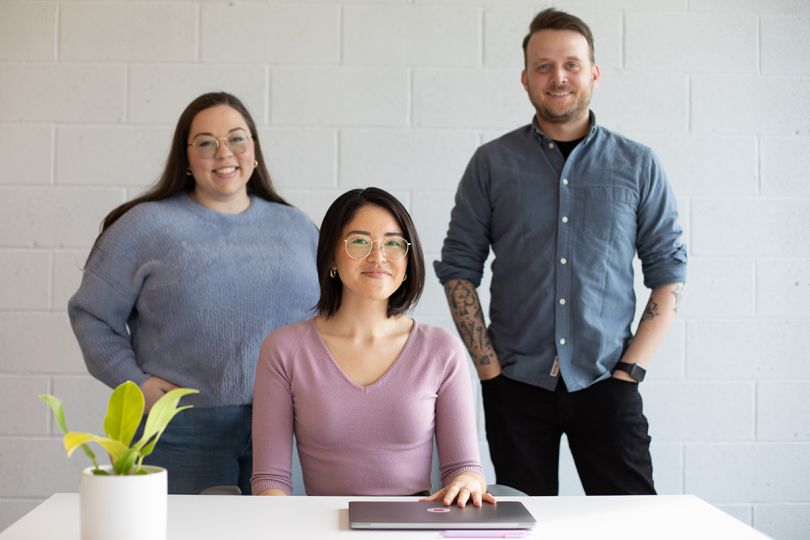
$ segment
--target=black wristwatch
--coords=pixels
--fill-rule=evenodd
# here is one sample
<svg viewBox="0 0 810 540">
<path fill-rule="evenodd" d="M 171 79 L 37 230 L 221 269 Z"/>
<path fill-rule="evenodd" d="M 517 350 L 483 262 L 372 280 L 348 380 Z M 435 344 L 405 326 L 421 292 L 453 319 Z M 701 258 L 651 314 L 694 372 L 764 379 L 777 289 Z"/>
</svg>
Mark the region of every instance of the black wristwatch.
<svg viewBox="0 0 810 540">
<path fill-rule="evenodd" d="M 619 370 L 625 372 L 630 375 L 633 380 L 640 383 L 644 380 L 646 374 L 646 370 L 642 367 L 636 363 L 632 363 L 618 362 L 614 369 Z"/>
</svg>

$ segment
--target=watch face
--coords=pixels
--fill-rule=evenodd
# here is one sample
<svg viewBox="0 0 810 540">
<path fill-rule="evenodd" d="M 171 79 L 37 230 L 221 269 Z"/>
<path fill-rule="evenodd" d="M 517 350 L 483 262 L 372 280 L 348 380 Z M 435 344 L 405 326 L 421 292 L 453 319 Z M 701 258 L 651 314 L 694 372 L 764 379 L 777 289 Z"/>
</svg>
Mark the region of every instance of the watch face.
<svg viewBox="0 0 810 540">
<path fill-rule="evenodd" d="M 646 374 L 646 370 L 637 364 L 633 364 L 629 371 L 630 376 L 638 382 L 640 382 L 644 380 Z"/>
</svg>

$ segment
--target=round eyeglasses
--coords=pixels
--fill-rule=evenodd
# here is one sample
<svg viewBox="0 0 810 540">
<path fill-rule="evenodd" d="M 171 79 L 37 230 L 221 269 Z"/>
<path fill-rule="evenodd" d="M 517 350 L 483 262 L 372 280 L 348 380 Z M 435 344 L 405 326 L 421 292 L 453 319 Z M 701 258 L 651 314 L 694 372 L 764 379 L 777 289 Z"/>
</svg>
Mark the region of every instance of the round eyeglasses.
<svg viewBox="0 0 810 540">
<path fill-rule="evenodd" d="M 411 243 L 401 237 L 395 236 L 390 236 L 380 240 L 375 241 L 371 240 L 368 236 L 356 234 L 352 234 L 344 240 L 346 253 L 352 258 L 356 260 L 361 260 L 367 258 L 372 252 L 375 243 L 378 244 L 385 259 L 394 261 L 403 259 L 407 254 Z"/>
<path fill-rule="evenodd" d="M 226 145 L 233 153 L 238 154 L 244 153 L 248 148 L 248 144 L 252 137 L 248 133 L 241 129 L 233 130 L 227 137 L 215 137 L 212 135 L 198 135 L 187 146 L 194 148 L 202 158 L 210 158 L 215 156 L 219 148 L 220 141 L 223 141 Z"/>
</svg>

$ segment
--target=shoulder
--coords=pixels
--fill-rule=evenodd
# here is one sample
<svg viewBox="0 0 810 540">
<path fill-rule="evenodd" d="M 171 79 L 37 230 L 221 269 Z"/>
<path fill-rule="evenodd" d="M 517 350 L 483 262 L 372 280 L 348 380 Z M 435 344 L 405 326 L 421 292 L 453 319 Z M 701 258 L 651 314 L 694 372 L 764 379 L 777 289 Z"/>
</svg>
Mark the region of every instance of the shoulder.
<svg viewBox="0 0 810 540">
<path fill-rule="evenodd" d="M 477 150 L 475 155 L 484 158 L 524 148 L 528 144 L 532 143 L 533 137 L 532 128 L 530 123 L 500 136 L 480 146 Z"/>
<path fill-rule="evenodd" d="M 171 230 L 176 231 L 183 228 L 182 223 L 184 213 L 180 208 L 176 199 L 172 198 L 156 201 L 144 202 L 136 205 L 121 216 L 109 227 L 102 234 L 99 243 L 100 248 L 133 249 L 144 241 L 153 241 L 159 231 Z"/>
<path fill-rule="evenodd" d="M 636 159 L 655 159 L 655 155 L 652 149 L 648 146 L 619 133 L 606 128 L 602 126 L 597 126 L 595 135 L 601 147 L 609 147 L 612 151 L 621 156 L 622 155 Z"/>
<path fill-rule="evenodd" d="M 442 327 L 415 322 L 416 339 L 432 353 L 438 359 L 446 360 L 449 359 L 464 358 L 465 350 L 462 343 L 456 334 Z"/>
<path fill-rule="evenodd" d="M 301 210 L 296 207 L 266 200 L 259 197 L 254 197 L 254 202 L 257 206 L 257 210 L 261 213 L 267 215 L 271 215 L 278 219 L 286 220 L 290 222 L 305 224 L 313 226 L 312 222 Z"/>
<path fill-rule="evenodd" d="M 313 342 L 313 331 L 314 323 L 312 319 L 308 319 L 295 323 L 277 328 L 268 334 L 263 341 L 261 346 L 262 352 L 275 350 L 282 351 L 287 353 L 294 352 L 309 343 Z"/>
</svg>

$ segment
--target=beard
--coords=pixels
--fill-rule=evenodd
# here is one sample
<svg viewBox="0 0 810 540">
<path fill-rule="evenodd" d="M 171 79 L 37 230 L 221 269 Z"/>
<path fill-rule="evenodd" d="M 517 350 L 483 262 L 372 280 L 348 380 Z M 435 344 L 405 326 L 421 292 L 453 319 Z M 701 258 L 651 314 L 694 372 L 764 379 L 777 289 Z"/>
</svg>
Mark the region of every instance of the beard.
<svg viewBox="0 0 810 540">
<path fill-rule="evenodd" d="M 575 100 L 571 107 L 565 110 L 559 111 L 553 110 L 544 103 L 542 98 L 546 89 L 539 92 L 529 92 L 530 101 L 536 110 L 538 117 L 547 122 L 555 124 L 565 124 L 580 119 L 588 114 L 591 97 L 590 89 L 578 90 L 565 86 L 549 88 L 550 92 L 569 91 L 574 91 Z"/>
</svg>

